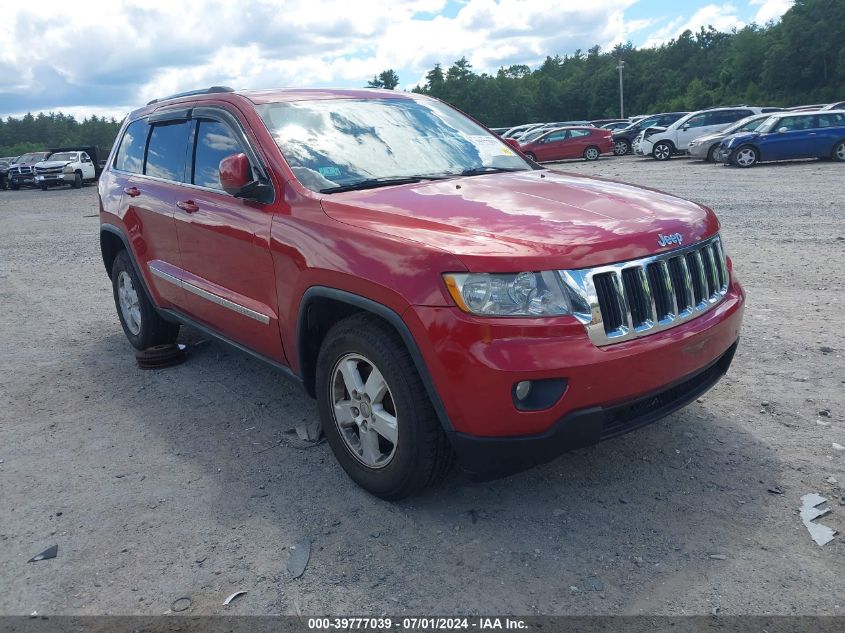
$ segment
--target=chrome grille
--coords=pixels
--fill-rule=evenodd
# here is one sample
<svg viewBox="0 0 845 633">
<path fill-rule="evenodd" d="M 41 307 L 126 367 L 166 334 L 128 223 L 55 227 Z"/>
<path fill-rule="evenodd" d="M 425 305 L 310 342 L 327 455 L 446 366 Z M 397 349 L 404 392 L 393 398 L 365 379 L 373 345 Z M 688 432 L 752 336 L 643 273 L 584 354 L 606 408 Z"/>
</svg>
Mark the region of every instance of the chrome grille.
<svg viewBox="0 0 845 633">
<path fill-rule="evenodd" d="M 57 174 L 62 173 L 64 167 L 60 167 L 40 168 L 36 167 L 32 169 L 37 175 L 50 174 Z"/>
<path fill-rule="evenodd" d="M 602 346 L 652 334 L 678 325 L 705 312 L 718 304 L 727 292 L 729 280 L 725 255 L 720 239 L 716 236 L 702 242 L 650 257 L 599 267 L 562 272 L 587 300 L 592 313 L 576 315 L 584 324 L 593 343 Z"/>
</svg>

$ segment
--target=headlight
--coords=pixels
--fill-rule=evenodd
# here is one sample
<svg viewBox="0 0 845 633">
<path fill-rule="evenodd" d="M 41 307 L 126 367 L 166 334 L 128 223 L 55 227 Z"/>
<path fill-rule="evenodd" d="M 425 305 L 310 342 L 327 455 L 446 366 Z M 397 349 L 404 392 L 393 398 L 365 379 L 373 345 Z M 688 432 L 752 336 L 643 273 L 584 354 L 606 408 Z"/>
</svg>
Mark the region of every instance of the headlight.
<svg viewBox="0 0 845 633">
<path fill-rule="evenodd" d="M 66 165 L 63 169 L 63 173 L 69 174 L 74 173 L 74 169 L 72 165 Z"/>
<path fill-rule="evenodd" d="M 465 273 L 444 275 L 444 279 L 451 295 L 460 309 L 466 312 L 481 316 L 509 316 L 542 317 L 589 313 L 591 309 L 574 287 L 568 285 L 557 271 L 525 272 L 515 274 L 491 274 Z"/>
</svg>

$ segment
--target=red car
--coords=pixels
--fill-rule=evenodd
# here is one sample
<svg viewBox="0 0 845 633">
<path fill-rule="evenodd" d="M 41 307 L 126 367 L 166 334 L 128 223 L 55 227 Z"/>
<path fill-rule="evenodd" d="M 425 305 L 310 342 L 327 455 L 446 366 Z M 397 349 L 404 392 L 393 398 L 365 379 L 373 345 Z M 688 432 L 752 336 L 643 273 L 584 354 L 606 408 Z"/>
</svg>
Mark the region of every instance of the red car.
<svg viewBox="0 0 845 633">
<path fill-rule="evenodd" d="M 745 296 L 719 238 L 719 223 L 711 209 L 676 197 L 616 182 L 552 172 L 524 159 L 496 136 L 450 106 L 422 95 L 374 90 L 269 90 L 236 92 L 215 87 L 155 101 L 127 116 L 99 182 L 101 250 L 122 329 L 137 349 L 175 342 L 181 324 L 188 324 L 272 365 L 315 397 L 324 432 L 337 459 L 353 480 L 375 495 L 394 500 L 419 491 L 449 472 L 454 459 L 479 478 L 512 472 L 643 425 L 686 405 L 717 382 L 730 365 L 738 340 Z M 175 373 L 171 380 L 174 400 L 187 388 Z"/>
<path fill-rule="evenodd" d="M 598 159 L 601 154 L 613 153 L 614 146 L 612 138 L 612 131 L 588 126 L 582 127 L 566 127 L 549 130 L 519 143 L 520 149 L 526 156 L 537 162 L 579 158 L 583 158 L 589 161 Z"/>
</svg>

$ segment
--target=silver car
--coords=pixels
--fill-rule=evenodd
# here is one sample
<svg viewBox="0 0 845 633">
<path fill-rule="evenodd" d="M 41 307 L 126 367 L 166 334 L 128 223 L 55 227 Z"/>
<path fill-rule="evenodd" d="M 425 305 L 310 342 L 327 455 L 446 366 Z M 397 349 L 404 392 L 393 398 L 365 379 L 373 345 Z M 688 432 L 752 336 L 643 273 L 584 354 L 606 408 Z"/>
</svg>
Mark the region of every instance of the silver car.
<svg viewBox="0 0 845 633">
<path fill-rule="evenodd" d="M 770 112 L 763 114 L 756 114 L 740 120 L 727 128 L 715 133 L 710 134 L 695 138 L 688 144 L 687 152 L 691 157 L 711 162 L 715 161 L 714 153 L 715 153 L 723 139 L 735 133 L 753 131 L 772 115 Z"/>
</svg>

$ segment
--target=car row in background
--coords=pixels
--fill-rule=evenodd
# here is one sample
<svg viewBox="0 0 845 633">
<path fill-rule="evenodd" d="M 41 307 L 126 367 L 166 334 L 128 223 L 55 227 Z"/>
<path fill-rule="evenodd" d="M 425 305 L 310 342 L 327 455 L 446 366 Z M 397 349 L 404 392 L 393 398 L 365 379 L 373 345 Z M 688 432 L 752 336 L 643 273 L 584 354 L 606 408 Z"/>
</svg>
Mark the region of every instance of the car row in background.
<svg viewBox="0 0 845 633">
<path fill-rule="evenodd" d="M 519 150 L 526 156 L 535 162 L 582 158 L 589 161 L 596 160 L 603 154 L 612 154 L 614 149 L 611 130 L 589 126 L 564 126 L 548 129 L 542 129 L 539 134 L 530 135 L 523 140 L 517 141 Z"/>
<path fill-rule="evenodd" d="M 106 161 L 98 159 L 102 152 L 95 146 L 69 147 L 26 153 L 18 157 L 10 159 L 4 168 L 5 172 L 1 186 L 17 190 L 24 186 L 39 187 L 44 190 L 54 186 L 68 185 L 74 188 L 81 188 L 85 182 L 95 182 L 99 176 Z"/>
</svg>

